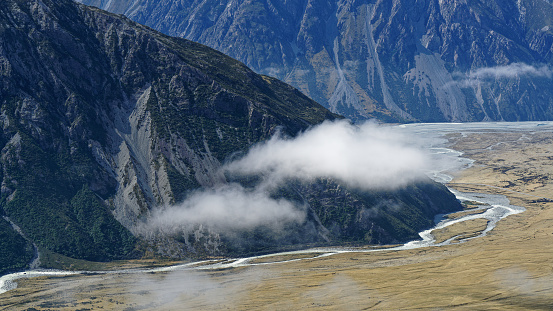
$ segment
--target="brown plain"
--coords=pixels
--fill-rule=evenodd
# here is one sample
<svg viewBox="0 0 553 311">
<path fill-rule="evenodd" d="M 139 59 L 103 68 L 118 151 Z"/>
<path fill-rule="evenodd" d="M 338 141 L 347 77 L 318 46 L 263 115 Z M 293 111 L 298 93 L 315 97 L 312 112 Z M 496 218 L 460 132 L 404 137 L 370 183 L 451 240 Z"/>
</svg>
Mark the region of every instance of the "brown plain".
<svg viewBox="0 0 553 311">
<path fill-rule="evenodd" d="M 46 277 L 20 280 L 18 289 L 0 295 L 0 309 L 11 310 L 99 310 L 390 310 L 553 310 L 553 196 L 553 133 L 503 133 L 491 132 L 449 136 L 453 148 L 465 152 L 466 156 L 475 160 L 474 166 L 460 173 L 449 186 L 458 190 L 505 194 L 513 204 L 526 207 L 526 212 L 503 219 L 495 229 L 486 236 L 463 243 L 440 247 L 432 247 L 406 251 L 385 251 L 369 253 L 344 253 L 326 257 L 289 262 L 212 271 L 189 271 L 143 274 L 121 274 L 78 276 L 58 278 Z M 485 221 L 477 220 L 449 227 L 435 234 L 440 241 L 461 233 L 466 237 L 477 235 L 485 226 Z"/>
</svg>

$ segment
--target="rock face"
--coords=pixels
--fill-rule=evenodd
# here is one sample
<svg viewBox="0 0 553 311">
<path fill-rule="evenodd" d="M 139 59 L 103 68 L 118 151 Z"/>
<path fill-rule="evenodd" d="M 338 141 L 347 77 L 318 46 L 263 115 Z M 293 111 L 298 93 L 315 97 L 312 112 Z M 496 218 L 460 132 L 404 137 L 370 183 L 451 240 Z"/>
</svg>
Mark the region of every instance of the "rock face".
<svg viewBox="0 0 553 311">
<path fill-rule="evenodd" d="M 378 118 L 384 121 L 488 121 L 553 120 L 553 4 L 544 0 L 473 1 L 457 0 L 372 0 L 300 0 L 296 1 L 276 0 L 221 1 L 217 0 L 135 0 L 123 1 L 79 0 L 84 3 L 126 15 L 136 21 L 168 34 L 203 43 L 240 60 L 258 72 L 276 77 L 298 88 L 304 93 L 333 111 L 354 119 Z"/>
<path fill-rule="evenodd" d="M 260 228 L 228 237 L 201 227 L 186 236 L 143 235 L 137 229 L 154 207 L 173 204 L 182 200 L 194 189 L 212 187 L 229 181 L 219 168 L 227 159 L 280 130 L 291 137 L 313 125 L 338 117 L 293 88 L 273 78 L 256 74 L 241 63 L 205 46 L 183 39 L 171 38 L 119 16 L 65 0 L 8 0 L 0 2 L 0 125 L 3 129 L 0 139 L 1 213 L 20 227 L 28 241 L 19 240 L 7 246 L 36 244 L 40 248 L 71 257 L 102 261 L 147 255 L 181 257 L 196 257 L 206 255 L 242 254 L 308 243 L 339 243 L 343 241 L 386 243 L 410 239 L 417 230 L 430 226 L 433 214 L 459 209 L 459 204 L 444 186 L 425 181 L 393 193 L 359 193 L 348 190 L 331 181 L 324 185 L 296 185 L 287 190 L 308 206 L 307 219 L 283 234 L 268 236 Z M 361 217 L 362 211 L 382 202 L 381 196 L 406 208 L 384 212 L 377 217 Z M 332 212 L 334 193 L 345 198 L 344 210 Z M 407 231 L 391 231 L 388 223 L 401 224 Z M 331 220 L 336 213 L 342 220 Z M 320 199 L 317 193 L 324 193 L 325 200 Z M 379 234 L 366 235 L 371 229 Z M 3 231 L 10 227 L 2 223 Z"/>
</svg>

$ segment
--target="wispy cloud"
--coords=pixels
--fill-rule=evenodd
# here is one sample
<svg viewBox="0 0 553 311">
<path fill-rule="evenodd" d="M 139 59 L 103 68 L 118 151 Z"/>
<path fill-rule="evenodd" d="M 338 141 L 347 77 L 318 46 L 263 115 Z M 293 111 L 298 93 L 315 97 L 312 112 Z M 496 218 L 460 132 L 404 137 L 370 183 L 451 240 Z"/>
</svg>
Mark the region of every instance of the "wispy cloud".
<svg viewBox="0 0 553 311">
<path fill-rule="evenodd" d="M 518 77 L 538 77 L 551 79 L 553 76 L 553 68 L 547 65 L 534 66 L 523 63 L 511 63 L 513 64 L 491 67 L 483 67 L 471 70 L 470 72 L 462 74 L 460 73 L 456 74 L 457 81 L 454 81 L 462 87 L 468 87 L 476 85 L 481 82 L 500 79 L 510 79 Z"/>
<path fill-rule="evenodd" d="M 553 70 L 549 66 L 545 65 L 539 66 L 540 67 L 530 65 L 523 63 L 513 63 L 505 66 L 487 67 L 479 68 L 475 70 L 471 70 L 468 77 L 472 79 L 488 79 L 513 78 L 519 76 L 528 76 L 541 77 L 552 78 Z"/>
<path fill-rule="evenodd" d="M 221 310 L 228 309 L 235 310 L 240 309 L 241 303 L 247 300 L 249 291 L 268 279 L 280 277 L 279 271 L 269 271 L 265 269 L 246 269 L 244 270 L 234 270 L 232 274 L 207 273 L 185 270 L 175 270 L 162 273 L 142 273 L 134 275 L 132 279 L 124 278 L 120 285 L 121 298 L 133 302 L 133 310 Z"/>
<path fill-rule="evenodd" d="M 153 211 L 147 226 L 149 230 L 155 229 L 165 233 L 186 232 L 193 230 L 198 225 L 204 225 L 219 232 L 249 229 L 264 225 L 279 229 L 283 223 L 304 221 L 305 213 L 303 209 L 284 199 L 272 199 L 267 192 L 257 189 L 247 189 L 238 184 L 233 183 L 219 186 L 214 189 L 200 190 L 193 193 L 183 202 L 177 205 L 157 209 Z"/>
<path fill-rule="evenodd" d="M 205 225 L 217 231 L 229 231 L 247 229 L 262 225 L 277 228 L 288 222 L 302 222 L 306 214 L 304 206 L 285 199 L 276 199 L 270 195 L 276 189 L 291 180 L 306 182 L 319 178 L 332 178 L 348 186 L 364 190 L 379 189 L 392 189 L 401 187 L 421 177 L 428 163 L 426 154 L 411 144 L 412 139 L 402 135 L 390 128 L 377 126 L 373 123 L 366 123 L 359 126 L 353 125 L 346 121 L 325 122 L 292 138 L 276 135 L 268 141 L 256 145 L 242 158 L 227 164 L 222 168 L 227 174 L 244 176 L 249 175 L 261 177 L 261 181 L 254 187 L 250 189 L 235 183 L 224 184 L 212 189 L 199 190 L 190 195 L 185 201 L 177 205 L 160 208 L 154 211 L 144 229 L 149 230 L 159 230 L 169 233 L 189 230 L 198 225 Z"/>
<path fill-rule="evenodd" d="M 273 180 L 280 182 L 286 179 L 297 179 L 308 181 L 318 178 L 334 178 L 350 186 L 367 190 L 378 188 L 395 188 L 400 187 L 421 176 L 422 169 L 427 163 L 426 155 L 417 148 L 408 145 L 408 139 L 389 128 L 381 127 L 369 122 L 358 126 L 351 125 L 346 121 L 326 122 L 300 135 L 294 139 L 287 139 L 280 136 L 276 136 L 264 143 L 258 145 L 251 149 L 247 155 L 241 159 L 227 165 L 225 169 L 231 172 L 254 175 L 261 174 L 268 176 Z"/>
<path fill-rule="evenodd" d="M 520 295 L 524 295 L 528 299 L 533 299 L 537 298 L 544 299 L 549 299 L 548 293 L 551 293 L 551 285 L 553 281 L 553 276 L 550 274 L 546 274 L 542 276 L 533 275 L 527 270 L 522 267 L 512 266 L 512 267 L 500 269 L 495 272 L 494 275 L 499 282 L 498 284 L 502 290 L 508 293 L 510 292 L 514 292 Z"/>
</svg>

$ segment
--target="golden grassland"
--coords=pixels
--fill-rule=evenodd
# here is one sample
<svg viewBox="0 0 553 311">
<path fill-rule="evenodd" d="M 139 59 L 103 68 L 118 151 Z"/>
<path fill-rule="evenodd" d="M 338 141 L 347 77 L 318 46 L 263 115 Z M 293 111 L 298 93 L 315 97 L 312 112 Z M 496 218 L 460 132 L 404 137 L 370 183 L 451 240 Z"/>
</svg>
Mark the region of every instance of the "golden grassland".
<svg viewBox="0 0 553 311">
<path fill-rule="evenodd" d="M 20 287 L 0 296 L 0 309 L 13 310 L 99 310 L 299 310 L 303 309 L 318 310 L 553 310 L 553 201 L 553 185 L 551 181 L 553 153 L 553 135 L 549 133 L 489 133 L 450 136 L 454 147 L 476 161 L 473 167 L 460 173 L 449 186 L 461 191 L 505 194 L 516 205 L 524 206 L 528 211 L 504 219 L 487 236 L 454 245 L 399 251 L 390 250 L 368 253 L 345 253 L 319 258 L 308 258 L 298 261 L 212 271 L 185 271 L 144 274 L 121 274 L 72 276 L 60 278 L 44 277 L 17 281 Z M 477 235 L 485 226 L 485 221 L 477 220 L 449 227 L 434 234 L 442 240 L 461 234 L 466 237 Z M 270 260 L 265 257 L 260 263 Z"/>
</svg>

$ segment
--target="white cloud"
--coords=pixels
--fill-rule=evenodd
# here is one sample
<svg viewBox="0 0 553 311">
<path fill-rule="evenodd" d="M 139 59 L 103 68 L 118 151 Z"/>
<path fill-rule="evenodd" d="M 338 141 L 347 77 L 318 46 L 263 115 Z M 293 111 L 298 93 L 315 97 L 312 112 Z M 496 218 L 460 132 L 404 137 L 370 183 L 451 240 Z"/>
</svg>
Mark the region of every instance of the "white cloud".
<svg viewBox="0 0 553 311">
<path fill-rule="evenodd" d="M 365 190 L 387 188 L 387 189 L 401 187 L 423 175 L 422 171 L 427 165 L 427 157 L 422 151 L 415 147 L 409 145 L 408 138 L 399 134 L 390 128 L 380 127 L 373 123 L 368 122 L 356 127 L 346 121 L 326 122 L 304 133 L 293 139 L 287 139 L 277 136 L 252 148 L 244 158 L 226 165 L 225 169 L 231 172 L 254 175 L 263 174 L 278 182 L 288 179 L 299 179 L 304 181 L 328 177 L 336 179 L 348 185 Z"/>
<path fill-rule="evenodd" d="M 249 229 L 263 225 L 271 226 L 278 230 L 284 222 L 302 222 L 305 216 L 305 211 L 287 200 L 270 198 L 269 194 L 258 189 L 249 190 L 237 184 L 225 184 L 214 189 L 200 190 L 192 194 L 183 202 L 177 205 L 154 210 L 148 224 L 148 228 L 171 234 L 177 232 L 189 232 L 199 225 L 204 225 L 219 231 L 229 231 Z"/>
<path fill-rule="evenodd" d="M 455 83 L 459 84 L 462 87 L 469 87 L 474 86 L 483 81 L 490 80 L 505 79 L 510 79 L 523 76 L 530 77 L 538 77 L 551 79 L 553 76 L 553 69 L 547 65 L 535 66 L 522 63 L 513 63 L 508 65 L 491 67 L 483 67 L 471 70 L 471 71 L 465 74 L 457 74 L 458 79 Z"/>
<path fill-rule="evenodd" d="M 235 183 L 221 185 L 213 189 L 204 189 L 194 192 L 183 203 L 154 210 L 147 223 L 142 229 L 146 232 L 161 231 L 166 233 L 189 232 L 199 225 L 205 225 L 218 232 L 248 229 L 263 225 L 278 229 L 288 222 L 302 222 L 306 216 L 305 207 L 284 199 L 275 199 L 270 196 L 271 191 L 290 180 L 310 181 L 317 178 L 332 178 L 346 185 L 365 190 L 398 188 L 421 177 L 427 165 L 427 155 L 412 145 L 412 139 L 401 135 L 391 128 L 380 127 L 370 122 L 357 126 L 346 121 L 325 122 L 302 133 L 294 138 L 287 138 L 277 135 L 265 142 L 255 146 L 242 158 L 227 164 L 222 169 L 231 174 L 262 176 L 262 181 L 253 189 L 247 189 Z"/>
<path fill-rule="evenodd" d="M 468 75 L 469 79 L 489 79 L 512 78 L 519 76 L 525 76 L 542 77 L 551 78 L 553 73 L 552 69 L 548 65 L 543 65 L 539 67 L 533 66 L 523 63 L 513 63 L 505 66 L 487 67 L 479 68 L 471 71 Z"/>
</svg>

